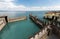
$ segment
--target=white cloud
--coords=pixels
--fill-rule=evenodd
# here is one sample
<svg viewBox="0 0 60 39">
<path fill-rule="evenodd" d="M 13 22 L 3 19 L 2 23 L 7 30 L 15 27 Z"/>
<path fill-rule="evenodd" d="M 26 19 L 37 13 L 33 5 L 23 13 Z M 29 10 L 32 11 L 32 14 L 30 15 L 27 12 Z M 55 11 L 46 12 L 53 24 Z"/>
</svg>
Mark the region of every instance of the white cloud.
<svg viewBox="0 0 60 39">
<path fill-rule="evenodd" d="M 17 6 L 13 4 L 15 3 L 11 2 L 15 0 L 0 0 L 0 10 L 26 10 L 26 7 L 23 5 L 21 5 Z"/>
<path fill-rule="evenodd" d="M 32 10 L 34 8 L 34 10 L 60 10 L 60 6 L 44 6 L 46 7 L 33 7 Z"/>
<path fill-rule="evenodd" d="M 46 10 L 60 10 L 60 6 L 48 6 L 36 7 L 32 7 L 34 6 L 30 7 L 27 7 L 23 5 L 20 5 L 18 6 L 13 3 L 13 1 L 16 1 L 14 0 L 0 0 L 0 10 L 4 10 L 17 11 L 33 11 Z"/>
</svg>

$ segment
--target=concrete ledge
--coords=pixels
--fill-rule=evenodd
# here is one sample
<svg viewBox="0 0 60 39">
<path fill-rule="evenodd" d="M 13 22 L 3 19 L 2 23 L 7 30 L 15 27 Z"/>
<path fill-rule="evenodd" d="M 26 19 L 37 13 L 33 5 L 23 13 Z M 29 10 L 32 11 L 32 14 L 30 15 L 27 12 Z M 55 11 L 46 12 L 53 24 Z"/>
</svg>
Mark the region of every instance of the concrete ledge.
<svg viewBox="0 0 60 39">
<path fill-rule="evenodd" d="M 3 29 L 6 24 L 5 18 L 0 18 L 0 31 Z"/>
<path fill-rule="evenodd" d="M 6 24 L 4 22 L 1 26 L 0 24 L 0 31 L 3 29 Z"/>
</svg>

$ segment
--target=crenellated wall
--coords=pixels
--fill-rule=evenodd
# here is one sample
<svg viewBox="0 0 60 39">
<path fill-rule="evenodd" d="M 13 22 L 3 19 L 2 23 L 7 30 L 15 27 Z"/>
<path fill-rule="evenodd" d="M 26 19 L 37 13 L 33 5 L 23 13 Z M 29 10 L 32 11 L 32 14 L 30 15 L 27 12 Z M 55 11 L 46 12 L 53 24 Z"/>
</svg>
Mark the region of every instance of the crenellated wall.
<svg viewBox="0 0 60 39">
<path fill-rule="evenodd" d="M 48 33 L 47 28 L 45 28 L 39 32 L 30 38 L 31 39 L 47 39 L 48 34 L 47 36 Z"/>
</svg>

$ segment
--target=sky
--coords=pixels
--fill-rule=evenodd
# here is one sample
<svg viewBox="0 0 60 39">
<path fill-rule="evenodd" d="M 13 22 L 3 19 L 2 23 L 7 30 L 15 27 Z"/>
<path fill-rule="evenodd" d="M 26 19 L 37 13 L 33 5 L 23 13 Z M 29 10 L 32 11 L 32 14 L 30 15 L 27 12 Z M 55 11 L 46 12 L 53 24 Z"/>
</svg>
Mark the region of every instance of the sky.
<svg viewBox="0 0 60 39">
<path fill-rule="evenodd" d="M 48 10 L 60 10 L 60 0 L 0 0 L 0 10 L 4 10 L 13 11 L 35 11 Z"/>
</svg>

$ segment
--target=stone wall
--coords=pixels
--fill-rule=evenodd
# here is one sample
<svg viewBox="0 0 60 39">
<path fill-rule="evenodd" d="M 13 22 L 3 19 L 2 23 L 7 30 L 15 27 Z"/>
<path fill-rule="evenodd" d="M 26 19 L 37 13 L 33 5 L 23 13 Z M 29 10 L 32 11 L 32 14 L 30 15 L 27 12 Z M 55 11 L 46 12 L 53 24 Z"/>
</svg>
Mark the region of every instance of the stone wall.
<svg viewBox="0 0 60 39">
<path fill-rule="evenodd" d="M 23 20 L 27 19 L 27 17 L 25 16 L 21 16 L 23 17 L 12 18 L 8 18 L 8 22 L 13 22 Z"/>
<path fill-rule="evenodd" d="M 0 18 L 0 32 L 6 24 L 6 22 L 5 18 Z"/>
</svg>

